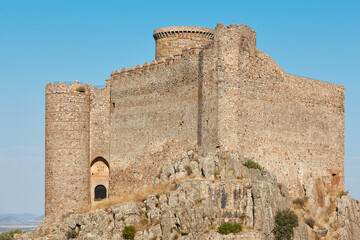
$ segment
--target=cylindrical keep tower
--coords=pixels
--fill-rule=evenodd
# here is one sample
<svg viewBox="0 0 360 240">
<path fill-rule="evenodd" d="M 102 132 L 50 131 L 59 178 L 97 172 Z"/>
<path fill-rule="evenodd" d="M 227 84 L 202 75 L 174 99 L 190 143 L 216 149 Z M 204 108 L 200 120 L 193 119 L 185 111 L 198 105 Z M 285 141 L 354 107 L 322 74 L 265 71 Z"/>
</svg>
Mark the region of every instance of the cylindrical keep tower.
<svg viewBox="0 0 360 240">
<path fill-rule="evenodd" d="M 214 29 L 209 28 L 195 27 L 166 27 L 160 28 L 154 30 L 153 36 L 156 42 L 156 60 L 164 57 L 176 55 L 180 55 L 183 49 L 187 47 L 203 48 L 204 47 L 213 41 L 214 35 Z"/>
<path fill-rule="evenodd" d="M 45 135 L 45 215 L 50 216 L 63 211 L 81 208 L 90 203 L 90 197 L 89 186 L 90 182 L 89 169 L 89 129 L 90 107 L 90 96 L 88 86 L 82 87 L 79 83 L 75 82 L 70 85 L 64 83 L 52 84 L 46 84 L 46 109 L 45 116 L 46 120 Z"/>
</svg>

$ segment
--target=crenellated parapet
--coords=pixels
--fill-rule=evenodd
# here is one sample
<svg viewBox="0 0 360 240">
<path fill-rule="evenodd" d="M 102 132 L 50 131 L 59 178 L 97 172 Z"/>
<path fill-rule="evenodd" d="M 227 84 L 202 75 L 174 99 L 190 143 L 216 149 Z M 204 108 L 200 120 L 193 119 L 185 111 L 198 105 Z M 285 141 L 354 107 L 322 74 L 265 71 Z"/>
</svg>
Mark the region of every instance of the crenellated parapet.
<svg viewBox="0 0 360 240">
<path fill-rule="evenodd" d="M 147 62 L 143 64 L 137 64 L 136 67 L 132 66 L 128 68 L 125 67 L 121 70 L 117 69 L 111 73 L 111 78 L 116 80 L 126 76 L 147 74 L 151 73 L 155 73 L 159 71 L 169 70 L 180 63 L 184 60 L 191 60 L 198 59 L 200 52 L 204 48 L 194 47 L 192 48 L 184 48 L 181 52 L 181 54 L 173 55 L 169 55 L 165 57 L 159 58 L 161 59 L 152 60 L 151 63 Z"/>
<path fill-rule="evenodd" d="M 84 92 L 86 92 L 86 89 L 88 89 L 87 85 L 88 84 L 84 85 L 76 80 L 77 81 L 69 83 L 65 82 L 61 82 L 49 83 L 46 85 L 46 94 L 51 93 L 67 93 L 76 92 L 80 87 L 84 88 Z"/>
<path fill-rule="evenodd" d="M 155 30 L 153 36 L 155 40 L 157 40 L 163 38 L 199 38 L 214 39 L 214 30 L 210 28 L 194 27 L 166 27 L 162 28 L 159 28 Z"/>
<path fill-rule="evenodd" d="M 195 27 L 166 27 L 164 28 L 159 28 L 154 30 L 153 36 L 156 42 L 156 60 L 160 59 L 169 55 L 177 55 L 181 54 L 182 50 L 186 48 L 204 48 L 209 44 L 213 42 L 214 36 L 214 29 L 209 28 Z"/>
<path fill-rule="evenodd" d="M 106 85 L 102 85 L 94 86 L 90 84 L 83 84 L 76 80 L 73 82 L 55 82 L 46 84 L 46 93 L 78 93 L 80 92 L 86 94 L 84 95 L 89 94 L 91 90 L 97 89 L 101 89 L 105 88 L 109 86 L 109 81 L 106 82 Z"/>
</svg>

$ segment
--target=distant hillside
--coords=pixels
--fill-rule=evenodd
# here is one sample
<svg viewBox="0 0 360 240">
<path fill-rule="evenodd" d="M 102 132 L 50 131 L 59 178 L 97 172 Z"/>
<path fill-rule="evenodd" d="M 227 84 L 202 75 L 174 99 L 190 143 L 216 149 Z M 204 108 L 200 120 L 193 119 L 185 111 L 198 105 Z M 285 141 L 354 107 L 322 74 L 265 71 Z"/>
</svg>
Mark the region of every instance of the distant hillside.
<svg viewBox="0 0 360 240">
<path fill-rule="evenodd" d="M 0 232 L 7 231 L 11 229 L 14 229 L 19 228 L 19 229 L 31 231 L 36 230 L 37 226 L 44 217 L 44 215 L 40 215 L 40 216 L 33 214 L 23 213 L 25 214 L 0 214 Z"/>
</svg>

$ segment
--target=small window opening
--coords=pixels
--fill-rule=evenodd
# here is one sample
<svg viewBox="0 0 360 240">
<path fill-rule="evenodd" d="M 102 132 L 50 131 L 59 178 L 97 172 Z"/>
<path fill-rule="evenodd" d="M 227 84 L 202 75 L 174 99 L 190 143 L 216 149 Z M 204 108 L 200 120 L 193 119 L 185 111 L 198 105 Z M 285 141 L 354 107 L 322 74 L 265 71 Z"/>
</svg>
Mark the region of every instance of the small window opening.
<svg viewBox="0 0 360 240">
<path fill-rule="evenodd" d="M 98 201 L 106 198 L 107 196 L 107 194 L 106 187 L 102 185 L 99 185 L 95 187 L 95 201 Z"/>
</svg>

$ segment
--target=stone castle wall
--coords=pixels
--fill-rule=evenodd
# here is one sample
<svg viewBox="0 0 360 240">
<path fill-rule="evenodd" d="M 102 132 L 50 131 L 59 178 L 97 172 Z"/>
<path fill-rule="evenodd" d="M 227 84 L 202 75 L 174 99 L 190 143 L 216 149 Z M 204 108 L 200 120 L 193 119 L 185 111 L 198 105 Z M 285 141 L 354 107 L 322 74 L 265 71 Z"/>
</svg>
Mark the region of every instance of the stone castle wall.
<svg viewBox="0 0 360 240">
<path fill-rule="evenodd" d="M 46 85 L 46 115 L 45 150 L 45 215 L 50 215 L 58 213 L 66 209 L 72 209 L 89 204 L 89 187 L 89 144 L 90 112 L 90 101 L 89 88 L 85 85 L 85 92 L 76 91 L 81 84 L 75 82 L 69 86 L 61 83 L 55 85 L 49 84 Z"/>
<path fill-rule="evenodd" d="M 159 169 L 171 157 L 185 150 L 197 147 L 205 153 L 217 149 L 242 154 L 257 161 L 267 169 L 276 173 L 279 179 L 287 184 L 292 196 L 303 194 L 313 187 L 314 178 L 323 178 L 336 188 L 344 189 L 344 87 L 333 84 L 287 74 L 266 54 L 256 49 L 256 32 L 244 25 L 234 25 L 226 26 L 219 24 L 214 30 L 202 35 L 207 40 L 200 43 L 195 39 L 193 44 L 185 43 L 186 49 L 179 50 L 184 46 L 179 44 L 186 31 L 167 31 L 174 35 L 159 38 L 160 31 L 153 33 L 157 43 L 157 60 L 120 71 L 113 72 L 104 89 L 98 89 L 86 84 L 85 94 L 75 91 L 78 84 L 67 86 L 63 84 L 47 85 L 46 106 L 46 198 L 48 213 L 71 207 L 78 201 L 78 205 L 89 203 L 90 181 L 90 165 L 99 157 L 105 159 L 110 169 L 108 193 L 110 197 L 118 196 L 150 184 Z M 72 183 L 77 179 L 77 183 L 58 191 L 61 186 Z M 70 196 L 69 188 L 82 196 Z M 171 52 L 176 54 L 165 58 L 159 58 Z M 69 135 L 60 129 L 69 129 Z M 187 49 L 194 44 L 195 48 Z M 170 45 L 163 41 L 171 41 Z"/>
<path fill-rule="evenodd" d="M 155 40 L 156 48 L 156 59 L 158 60 L 165 57 L 177 55 L 181 55 L 183 49 L 188 47 L 189 48 L 203 48 L 207 45 L 213 43 L 214 34 L 214 30 L 209 28 L 195 27 L 165 27 L 163 28 L 159 28 L 154 30 L 153 36 Z"/>
<path fill-rule="evenodd" d="M 256 49 L 256 33 L 246 26 L 230 25 L 231 26 L 218 25 L 215 30 L 214 50 L 206 49 L 203 56 L 202 101 L 202 117 L 203 147 L 210 148 L 215 144 L 224 150 L 242 153 L 258 162 L 268 169 L 276 173 L 281 181 L 286 182 L 292 195 L 301 195 L 310 187 L 312 181 L 307 179 L 324 178 L 329 184 L 339 189 L 344 189 L 344 87 L 326 82 L 290 75 L 286 73 L 267 55 Z M 213 119 L 212 127 L 208 128 L 208 121 Z M 208 139 L 214 139 L 211 143 Z"/>
<path fill-rule="evenodd" d="M 249 79 L 238 87 L 242 97 L 238 112 L 238 126 L 242 131 L 238 133 L 239 144 L 236 149 L 247 157 L 254 158 L 269 170 L 277 173 L 279 180 L 287 183 L 290 191 L 293 195 L 303 195 L 316 178 L 322 177 L 329 185 L 339 189 L 344 189 L 344 88 L 337 85 L 305 78 L 288 75 L 282 79 L 267 78 Z"/>
<path fill-rule="evenodd" d="M 172 145 L 170 151 L 180 152 L 192 145 L 196 145 L 198 128 L 197 124 L 198 118 L 198 61 L 190 56 L 178 55 L 171 59 L 154 61 L 150 64 L 138 65 L 136 69 L 131 68 L 112 75 L 111 86 L 111 102 L 112 106 L 111 115 L 111 134 L 110 142 L 111 148 L 111 192 L 115 195 L 130 191 L 149 183 L 157 173 L 158 168 L 162 166 L 164 159 L 144 155 L 157 149 L 161 149 L 168 144 Z"/>
<path fill-rule="evenodd" d="M 91 97 L 90 106 L 90 152 L 89 165 L 98 157 L 102 157 L 109 162 L 110 158 L 110 86 L 100 89 L 94 87 L 90 86 L 90 99 Z"/>
</svg>

